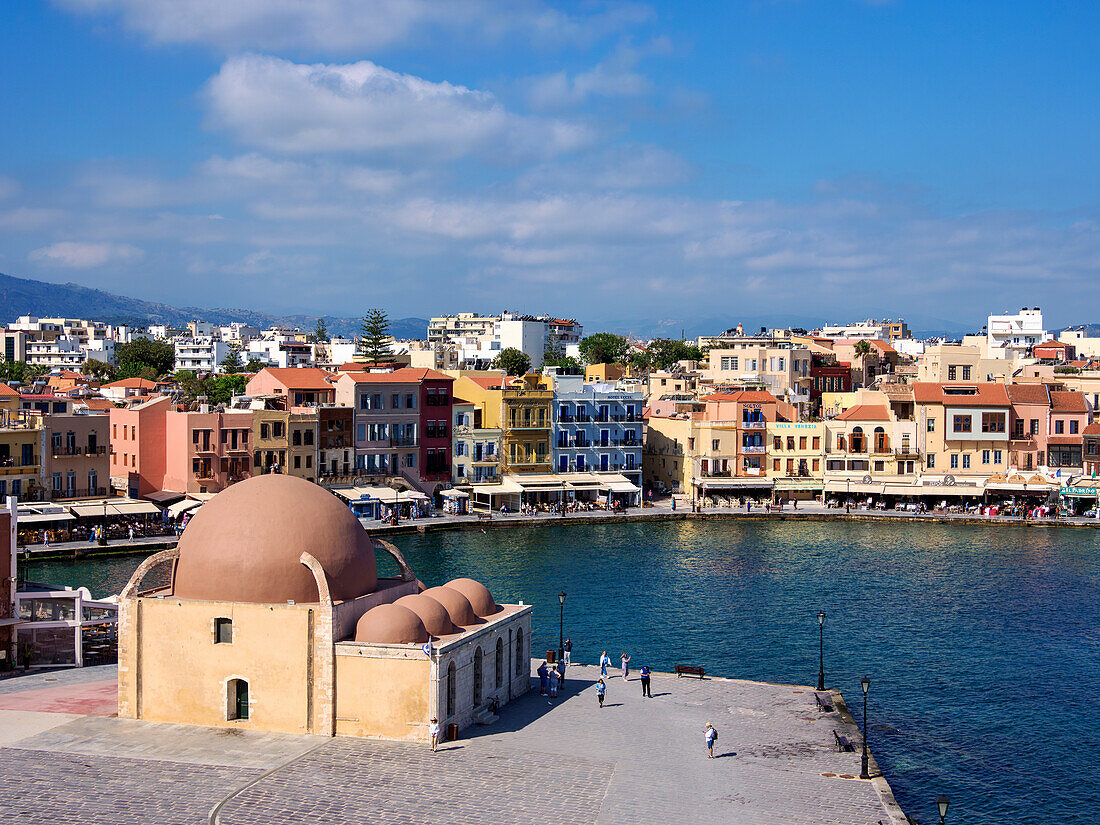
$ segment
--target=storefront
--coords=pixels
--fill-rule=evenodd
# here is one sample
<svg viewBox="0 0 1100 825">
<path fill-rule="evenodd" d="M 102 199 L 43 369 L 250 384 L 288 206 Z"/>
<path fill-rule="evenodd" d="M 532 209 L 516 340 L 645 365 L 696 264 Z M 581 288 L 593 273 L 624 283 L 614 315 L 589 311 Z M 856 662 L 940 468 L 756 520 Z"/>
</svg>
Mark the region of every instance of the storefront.
<svg viewBox="0 0 1100 825">
<path fill-rule="evenodd" d="M 469 513 L 469 494 L 460 490 L 452 489 L 443 489 L 439 494 L 443 501 L 443 510 L 446 514 L 453 515 L 463 515 Z"/>
</svg>

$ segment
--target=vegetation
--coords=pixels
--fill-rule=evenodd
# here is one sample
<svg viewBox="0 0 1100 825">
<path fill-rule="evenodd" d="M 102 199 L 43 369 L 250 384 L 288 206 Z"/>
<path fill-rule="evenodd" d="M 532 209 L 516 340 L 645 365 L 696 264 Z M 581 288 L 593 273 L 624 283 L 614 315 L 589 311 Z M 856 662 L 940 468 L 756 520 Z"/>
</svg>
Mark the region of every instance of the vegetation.
<svg viewBox="0 0 1100 825">
<path fill-rule="evenodd" d="M 120 345 L 116 348 L 117 375 L 120 378 L 141 377 L 155 380 L 172 372 L 175 360 L 173 344 L 140 338 L 128 343 Z"/>
<path fill-rule="evenodd" d="M 104 362 L 94 359 L 88 359 L 83 366 L 81 370 L 85 376 L 95 378 L 102 381 L 113 381 L 116 373 L 115 367 Z"/>
<path fill-rule="evenodd" d="M 256 358 L 250 358 L 244 367 L 242 371 L 248 373 L 256 373 L 263 369 L 265 365 L 261 361 Z"/>
<path fill-rule="evenodd" d="M 328 341 L 330 337 L 327 328 L 327 324 L 323 318 L 317 318 L 316 327 L 314 333 L 310 336 L 310 340 L 315 343 L 323 343 Z"/>
<path fill-rule="evenodd" d="M 629 347 L 625 338 L 611 333 L 602 332 L 588 336 L 581 340 L 579 347 L 580 353 L 587 364 L 618 363 L 623 363 L 626 359 Z"/>
<path fill-rule="evenodd" d="M 657 370 L 668 370 L 680 361 L 703 361 L 703 354 L 699 347 L 680 341 L 665 339 L 658 339 L 649 344 L 647 358 L 647 367 Z"/>
<path fill-rule="evenodd" d="M 584 370 L 583 365 L 579 360 L 571 356 L 566 356 L 560 346 L 548 346 L 545 351 L 543 362 L 544 367 L 557 367 L 560 374 L 571 375 L 583 374 Z"/>
<path fill-rule="evenodd" d="M 251 375 L 242 373 L 200 377 L 190 370 L 178 370 L 172 377 L 179 387 L 185 403 L 193 403 L 203 396 L 209 404 L 229 404 L 233 396 L 243 394 Z"/>
<path fill-rule="evenodd" d="M 230 372 L 234 372 L 240 369 L 243 365 L 241 357 L 241 345 L 237 342 L 231 342 L 228 354 L 221 364 L 224 369 Z"/>
<path fill-rule="evenodd" d="M 868 340 L 864 339 L 857 342 L 854 347 L 854 350 L 857 356 L 861 358 L 865 357 L 871 353 L 872 349 L 872 343 Z"/>
<path fill-rule="evenodd" d="M 519 376 L 526 375 L 531 366 L 530 358 L 524 353 L 518 349 L 509 347 L 501 351 L 492 362 L 492 368 L 503 370 L 508 376 Z"/>
<path fill-rule="evenodd" d="M 389 331 L 389 320 L 387 314 L 380 309 L 375 308 L 369 311 L 366 316 L 362 319 L 359 336 L 356 343 L 356 356 L 367 363 L 382 364 L 394 363 L 395 358 L 389 346 L 391 338 Z"/>
<path fill-rule="evenodd" d="M 29 365 L 21 361 L 6 361 L 0 361 L 0 380 L 7 382 L 29 383 L 48 372 L 45 368 L 37 365 Z"/>
</svg>

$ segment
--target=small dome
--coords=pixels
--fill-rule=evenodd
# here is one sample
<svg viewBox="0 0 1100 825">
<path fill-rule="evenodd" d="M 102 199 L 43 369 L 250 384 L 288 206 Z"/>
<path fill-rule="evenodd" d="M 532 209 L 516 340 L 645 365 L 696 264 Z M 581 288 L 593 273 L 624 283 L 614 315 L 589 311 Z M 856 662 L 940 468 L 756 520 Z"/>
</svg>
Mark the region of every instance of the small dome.
<svg viewBox="0 0 1100 825">
<path fill-rule="evenodd" d="M 267 474 L 239 482 L 214 496 L 193 516 L 178 543 L 179 555 L 173 578 L 173 594 L 184 599 L 256 603 L 317 602 L 319 597 L 313 573 L 298 560 L 304 551 L 315 557 L 326 573 L 332 599 L 349 600 L 374 591 L 378 581 L 373 542 L 349 508 L 328 491 L 306 480 L 287 475 Z"/>
<path fill-rule="evenodd" d="M 489 590 L 481 583 L 469 578 L 459 578 L 445 584 L 446 588 L 455 590 L 465 596 L 470 603 L 476 615 L 483 618 L 495 614 L 501 609 L 495 602 Z"/>
<path fill-rule="evenodd" d="M 420 644 L 428 641 L 428 633 L 419 616 L 408 608 L 392 604 L 383 604 L 368 610 L 357 622 L 355 636 L 357 642 L 384 644 Z"/>
<path fill-rule="evenodd" d="M 434 587 L 424 591 L 422 595 L 430 598 L 441 604 L 446 610 L 453 624 L 460 627 L 470 626 L 478 623 L 478 619 L 468 599 L 456 590 L 445 587 Z"/>
<path fill-rule="evenodd" d="M 419 617 L 430 635 L 438 637 L 455 633 L 456 630 L 445 607 L 434 599 L 418 594 L 404 596 L 393 604 L 409 609 Z"/>
</svg>

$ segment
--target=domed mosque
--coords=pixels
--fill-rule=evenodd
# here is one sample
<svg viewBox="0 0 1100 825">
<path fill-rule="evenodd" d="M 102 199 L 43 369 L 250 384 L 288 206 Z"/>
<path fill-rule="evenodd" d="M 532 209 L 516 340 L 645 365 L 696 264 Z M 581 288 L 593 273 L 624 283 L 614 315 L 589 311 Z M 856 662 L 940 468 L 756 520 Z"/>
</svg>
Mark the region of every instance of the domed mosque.
<svg viewBox="0 0 1100 825">
<path fill-rule="evenodd" d="M 346 735 L 427 742 L 429 719 L 460 728 L 491 717 L 491 712 L 529 689 L 531 606 L 497 604 L 487 587 L 467 577 L 425 589 L 396 547 L 371 538 L 345 503 L 314 483 L 288 475 L 268 474 L 241 481 L 213 497 L 191 519 L 176 548 L 151 556 L 135 571 L 119 600 L 119 717 L 145 720 L 309 734 Z M 391 555 L 401 571 L 400 577 L 379 578 L 376 554 L 379 549 Z"/>
</svg>

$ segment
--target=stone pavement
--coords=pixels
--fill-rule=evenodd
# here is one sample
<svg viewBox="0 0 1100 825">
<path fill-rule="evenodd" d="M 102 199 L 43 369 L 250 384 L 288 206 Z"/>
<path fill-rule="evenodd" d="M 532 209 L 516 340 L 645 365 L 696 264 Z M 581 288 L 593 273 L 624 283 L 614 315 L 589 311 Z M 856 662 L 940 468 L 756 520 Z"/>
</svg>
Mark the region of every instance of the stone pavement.
<svg viewBox="0 0 1100 825">
<path fill-rule="evenodd" d="M 599 710 L 593 686 L 598 669 L 579 665 L 571 668 L 564 695 L 553 705 L 535 691 L 503 709 L 496 725 L 469 730 L 434 754 L 420 745 L 222 730 L 63 714 L 0 711 L 0 785 L 6 792 L 0 822 L 150 823 L 205 823 L 219 804 L 218 822 L 228 825 L 281 822 L 342 822 L 522 825 L 541 823 L 685 823 L 896 825 L 904 821 L 883 781 L 858 781 L 859 753 L 836 753 L 832 731 L 840 728 L 859 741 L 848 717 L 818 712 L 810 689 L 722 679 L 696 680 L 655 673 L 652 699 L 643 699 L 636 672 L 627 683 L 610 678 L 606 706 Z M 709 720 L 721 731 L 714 761 L 706 758 L 702 728 Z"/>
</svg>

